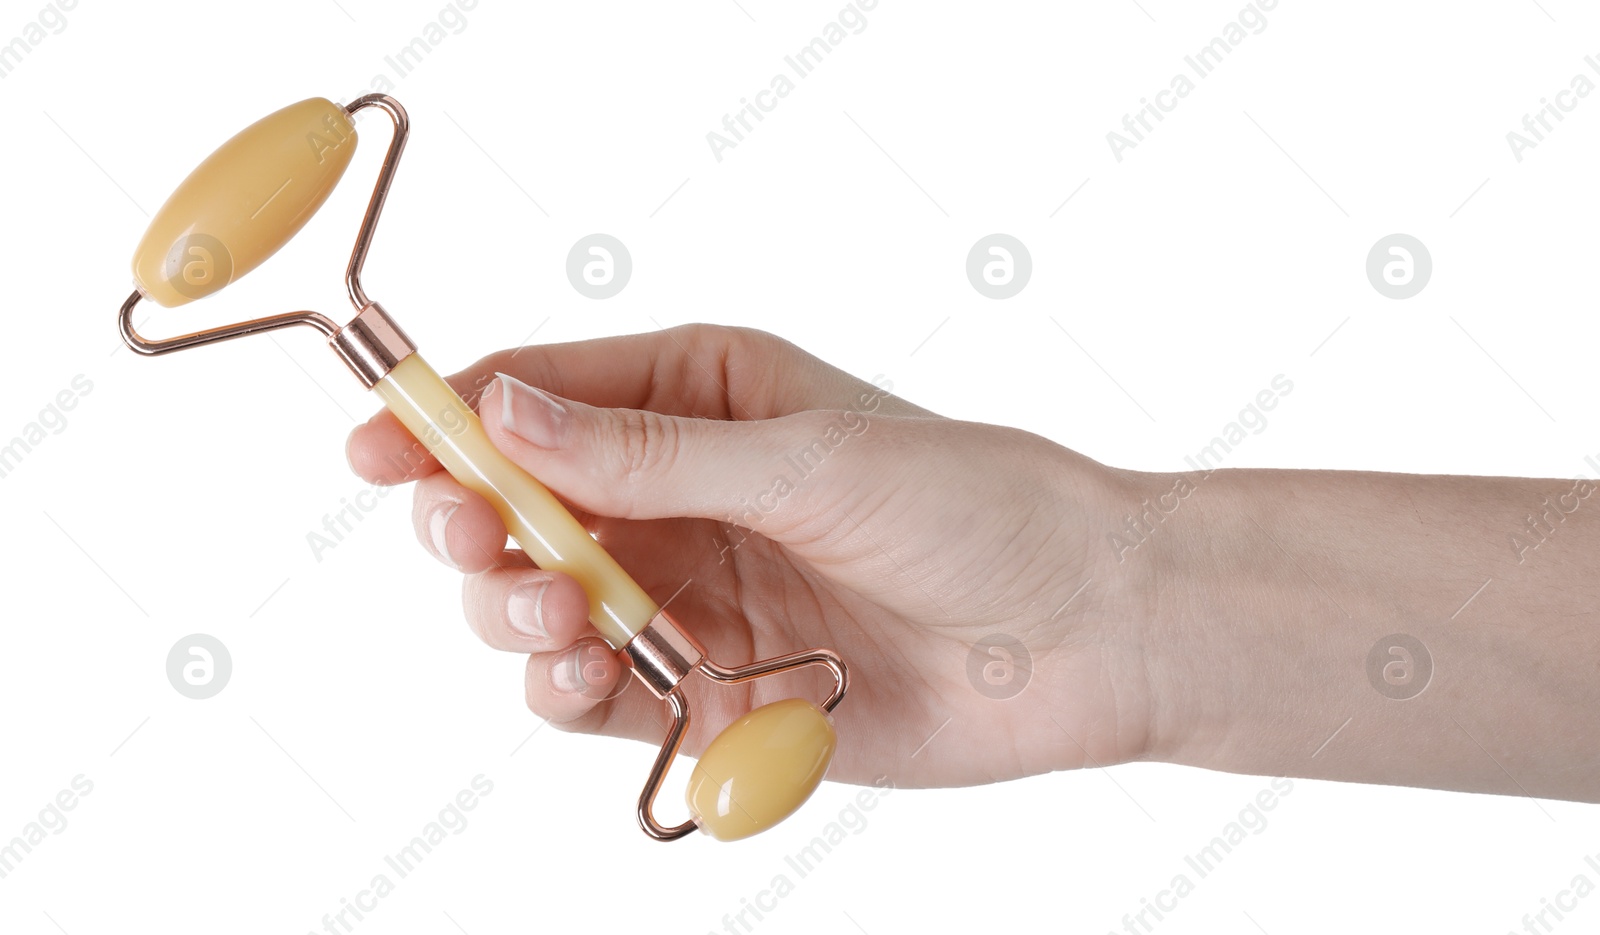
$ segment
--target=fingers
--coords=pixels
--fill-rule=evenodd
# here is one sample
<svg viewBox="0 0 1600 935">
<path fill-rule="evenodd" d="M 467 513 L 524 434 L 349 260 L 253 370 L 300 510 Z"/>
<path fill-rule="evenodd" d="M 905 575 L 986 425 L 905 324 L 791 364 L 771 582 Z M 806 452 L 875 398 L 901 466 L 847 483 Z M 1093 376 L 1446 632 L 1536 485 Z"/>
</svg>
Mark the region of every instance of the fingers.
<svg viewBox="0 0 1600 935">
<path fill-rule="evenodd" d="M 506 651 L 526 653 L 549 653 L 566 649 L 582 637 L 596 635 L 588 620 L 588 600 L 580 585 L 572 578 L 564 574 L 523 567 L 502 567 L 469 576 L 463 585 L 463 602 L 468 625 L 489 646 Z"/>
<path fill-rule="evenodd" d="M 531 710 L 559 726 L 570 729 L 593 730 L 598 707 L 616 703 L 608 699 L 618 696 L 627 685 L 622 681 L 628 677 L 614 651 L 598 637 L 583 638 L 563 651 L 530 655 L 525 683 L 527 702 Z"/>
<path fill-rule="evenodd" d="M 418 479 L 441 469 L 439 462 L 386 409 L 353 430 L 346 440 L 345 454 L 352 471 L 368 483 L 392 486 Z"/>
<path fill-rule="evenodd" d="M 576 580 L 564 574 L 523 567 L 499 567 L 465 578 L 463 601 L 469 626 L 487 645 L 500 650 L 530 654 L 526 678 L 527 702 L 535 712 L 557 724 L 574 727 L 598 705 L 621 693 L 627 676 L 615 652 L 598 635 L 588 621 L 588 599 Z"/>
<path fill-rule="evenodd" d="M 755 422 L 734 422 L 669 416 L 645 410 L 599 408 L 557 397 L 503 375 L 485 389 L 479 409 L 493 444 L 558 494 L 589 513 L 625 519 L 688 517 L 736 521 L 755 511 L 763 533 L 779 537 L 787 524 L 785 517 L 805 514 L 801 501 L 826 499 L 829 479 L 841 474 L 822 470 L 835 449 L 867 429 L 870 419 L 858 411 L 813 411 Z M 805 487 L 805 496 L 793 496 L 797 487 Z M 807 478 L 802 486 L 793 481 L 798 475 Z"/>
<path fill-rule="evenodd" d="M 430 554 L 451 568 L 470 574 L 481 572 L 498 565 L 505 550 L 507 533 L 498 515 L 483 497 L 463 487 L 447 474 L 440 472 L 424 477 L 418 484 L 413 500 L 413 523 L 419 541 Z"/>
<path fill-rule="evenodd" d="M 872 394 L 877 411 L 898 415 L 931 415 L 887 393 L 888 380 L 870 384 L 831 366 L 773 335 L 748 329 L 693 325 L 644 334 L 501 351 L 482 360 L 447 380 L 471 405 L 499 371 L 563 397 L 604 408 L 646 409 L 670 415 L 726 420 L 769 419 L 813 409 L 857 409 L 864 394 Z M 347 443 L 347 456 L 355 473 L 372 483 L 395 484 L 417 479 L 440 470 L 440 466 L 386 410 L 355 429 Z"/>
<path fill-rule="evenodd" d="M 588 599 L 576 581 L 567 575 L 523 567 L 500 567 L 466 578 L 463 597 L 468 624 L 485 643 L 497 649 L 530 654 L 525 675 L 525 694 L 530 709 L 563 729 L 591 731 L 628 726 L 624 736 L 646 737 L 654 728 L 653 709 L 660 704 L 646 694 L 622 698 L 631 677 L 612 648 L 602 640 L 588 621 Z M 614 718 L 611 705 L 622 704 L 626 717 Z"/>
</svg>

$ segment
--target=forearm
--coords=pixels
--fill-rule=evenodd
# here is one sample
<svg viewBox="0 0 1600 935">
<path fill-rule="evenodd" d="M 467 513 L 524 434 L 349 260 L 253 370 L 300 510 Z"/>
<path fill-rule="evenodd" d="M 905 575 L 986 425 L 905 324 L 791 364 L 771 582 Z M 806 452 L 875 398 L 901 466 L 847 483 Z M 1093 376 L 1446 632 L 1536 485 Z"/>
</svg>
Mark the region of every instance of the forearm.
<svg viewBox="0 0 1600 935">
<path fill-rule="evenodd" d="M 1594 485 L 1566 480 L 1433 476 L 1316 471 L 1223 470 L 1192 476 L 1194 488 L 1183 498 L 1170 497 L 1142 543 L 1113 564 L 1113 573 L 1142 582 L 1145 620 L 1136 626 L 1155 691 L 1152 757 L 1222 770 L 1600 801 L 1600 554 L 1600 500 Z M 1172 489 L 1175 475 L 1126 475 L 1134 504 Z M 1385 640 L 1396 633 L 1418 641 Z"/>
</svg>

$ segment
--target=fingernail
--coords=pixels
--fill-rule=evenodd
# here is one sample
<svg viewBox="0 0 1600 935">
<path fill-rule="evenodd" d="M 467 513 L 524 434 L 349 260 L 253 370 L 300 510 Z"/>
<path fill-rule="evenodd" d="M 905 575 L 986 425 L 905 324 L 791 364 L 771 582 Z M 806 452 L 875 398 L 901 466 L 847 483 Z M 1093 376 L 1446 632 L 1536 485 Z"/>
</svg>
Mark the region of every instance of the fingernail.
<svg viewBox="0 0 1600 935">
<path fill-rule="evenodd" d="M 568 413 L 565 407 L 552 396 L 503 373 L 496 373 L 502 394 L 502 426 L 508 431 L 539 447 L 550 449 L 559 448 L 566 434 Z"/>
<path fill-rule="evenodd" d="M 444 501 L 432 508 L 427 521 L 430 542 L 435 555 L 442 561 L 459 571 L 460 566 L 450 553 L 447 536 L 448 522 L 461 505 L 458 501 Z"/>
<path fill-rule="evenodd" d="M 543 615 L 542 602 L 551 580 L 546 578 L 535 583 L 520 584 L 512 588 L 508 597 L 507 612 L 509 621 L 514 630 L 524 635 L 541 640 L 548 640 L 549 636 Z"/>
<path fill-rule="evenodd" d="M 582 646 L 569 652 L 555 664 L 551 672 L 551 685 L 556 691 L 567 694 L 578 694 L 586 692 L 589 687 L 582 670 Z"/>
</svg>

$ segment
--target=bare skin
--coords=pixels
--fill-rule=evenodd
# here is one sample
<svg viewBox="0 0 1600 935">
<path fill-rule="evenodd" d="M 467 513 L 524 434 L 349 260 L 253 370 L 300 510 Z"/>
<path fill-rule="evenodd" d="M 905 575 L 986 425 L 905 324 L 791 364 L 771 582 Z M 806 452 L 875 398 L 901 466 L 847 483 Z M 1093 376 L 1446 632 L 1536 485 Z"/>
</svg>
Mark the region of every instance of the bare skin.
<svg viewBox="0 0 1600 935">
<path fill-rule="evenodd" d="M 829 778 L 910 786 L 971 785 L 1090 765 L 1154 759 L 1222 770 L 1600 801 L 1596 725 L 1600 590 L 1600 501 L 1569 481 L 1304 471 L 1220 470 L 1188 478 L 1193 488 L 1130 549 L 1109 539 L 1180 478 L 1109 468 L 1025 431 L 940 418 L 761 332 L 696 325 L 652 334 L 499 352 L 450 379 L 478 409 L 495 444 L 559 495 L 658 602 L 673 596 L 672 612 L 729 666 L 812 646 L 833 647 L 852 665 L 852 692 L 835 714 L 841 743 Z M 386 412 L 355 430 L 347 450 L 356 472 L 373 483 L 417 482 L 414 516 L 423 547 L 465 574 L 466 620 L 491 647 L 529 655 L 525 689 L 529 708 L 561 728 L 660 742 L 664 707 L 629 679 L 586 619 L 586 599 L 572 578 L 539 570 L 513 549 L 490 505 L 452 480 Z M 734 716 L 773 699 L 818 691 L 823 682 L 803 673 L 732 687 L 691 686 L 697 720 L 685 747 L 694 754 Z M 1000 700 L 978 689 L 969 674 L 974 642 L 998 634 L 1021 640 L 1033 665 L 1022 692 Z M 1380 677 L 1369 678 L 1368 658 L 1381 638 L 1399 632 L 1420 641 L 1422 654 L 1379 646 Z M 1519 549 L 1509 536 L 1541 511 L 1542 545 Z"/>
</svg>

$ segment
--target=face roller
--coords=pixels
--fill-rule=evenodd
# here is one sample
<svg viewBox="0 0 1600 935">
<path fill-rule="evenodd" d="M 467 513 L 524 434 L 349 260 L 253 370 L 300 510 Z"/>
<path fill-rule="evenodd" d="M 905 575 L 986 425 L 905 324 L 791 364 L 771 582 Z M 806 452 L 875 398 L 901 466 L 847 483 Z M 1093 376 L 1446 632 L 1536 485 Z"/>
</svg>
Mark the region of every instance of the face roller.
<svg viewBox="0 0 1600 935">
<path fill-rule="evenodd" d="M 408 117 L 398 100 L 375 93 L 345 106 L 320 98 L 303 101 L 265 117 L 228 140 L 189 175 L 153 218 L 132 260 L 136 289 L 121 306 L 119 328 L 129 348 L 151 356 L 293 326 L 315 327 L 354 373 L 459 482 L 492 503 L 513 539 L 542 568 L 575 577 L 589 596 L 589 619 L 645 686 L 666 704 L 674 719 L 638 801 L 638 819 L 645 833 L 663 842 L 686 836 L 697 827 L 721 841 L 746 837 L 773 826 L 798 808 L 820 784 L 837 744 L 830 715 L 847 691 L 847 668 L 834 652 L 817 648 L 729 669 L 708 658 L 703 647 L 652 600 L 543 485 L 494 448 L 475 413 L 420 355 L 396 322 L 361 286 L 362 268 L 408 135 Z M 350 163 L 358 141 L 352 115 L 366 108 L 381 110 L 392 119 L 394 131 L 346 270 L 347 292 L 357 314 L 344 326 L 315 311 L 299 311 L 157 340 L 142 337 L 131 324 L 134 307 L 143 299 L 171 308 L 208 296 L 257 267 L 293 237 L 322 205 Z M 691 721 L 682 683 L 694 672 L 720 683 L 737 683 L 812 664 L 829 669 L 836 685 L 820 706 L 798 697 L 762 706 L 738 719 L 713 740 L 693 770 L 686 792 L 691 821 L 664 826 L 654 817 L 654 801 Z"/>
</svg>

